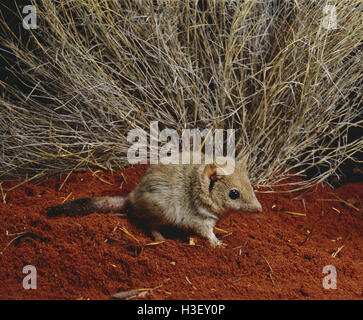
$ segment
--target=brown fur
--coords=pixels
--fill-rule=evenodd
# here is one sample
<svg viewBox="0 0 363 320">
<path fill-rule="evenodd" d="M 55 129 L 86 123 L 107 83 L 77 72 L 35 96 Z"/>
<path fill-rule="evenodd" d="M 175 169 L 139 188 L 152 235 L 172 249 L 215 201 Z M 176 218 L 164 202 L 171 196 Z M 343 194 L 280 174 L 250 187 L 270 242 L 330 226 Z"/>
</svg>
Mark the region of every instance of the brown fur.
<svg viewBox="0 0 363 320">
<path fill-rule="evenodd" d="M 100 212 L 117 211 L 121 210 L 128 204 L 133 218 L 144 223 L 156 239 L 163 239 L 159 229 L 166 226 L 172 226 L 193 231 L 203 237 L 207 238 L 212 246 L 220 246 L 221 242 L 214 235 L 213 229 L 217 221 L 228 213 L 235 211 L 262 211 L 261 206 L 256 197 L 247 175 L 247 156 L 242 161 L 235 164 L 234 173 L 227 175 L 218 175 L 217 169 L 223 170 L 223 167 L 216 164 L 203 164 L 167 165 L 159 164 L 150 166 L 138 185 L 126 198 L 120 197 L 105 197 L 89 199 L 80 199 L 48 209 L 48 217 L 68 212 L 84 214 L 94 211 Z M 240 195 L 238 199 L 231 199 L 230 194 L 231 189 L 237 189 Z"/>
</svg>

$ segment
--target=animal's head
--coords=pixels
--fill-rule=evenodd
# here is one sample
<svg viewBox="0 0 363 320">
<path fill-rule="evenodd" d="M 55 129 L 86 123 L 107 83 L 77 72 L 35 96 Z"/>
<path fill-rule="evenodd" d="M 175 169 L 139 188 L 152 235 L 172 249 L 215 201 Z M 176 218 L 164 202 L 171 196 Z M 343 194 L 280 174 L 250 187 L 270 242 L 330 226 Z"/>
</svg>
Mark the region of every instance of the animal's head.
<svg viewBox="0 0 363 320">
<path fill-rule="evenodd" d="M 233 162 L 234 166 L 234 170 L 226 170 L 226 165 L 222 166 L 217 164 L 206 164 L 201 174 L 201 182 L 205 187 L 205 191 L 208 186 L 208 193 L 211 200 L 217 206 L 219 213 L 224 213 L 232 211 L 246 211 L 251 212 L 262 211 L 261 205 L 257 199 L 247 173 L 247 166 L 248 156 L 246 156 L 240 161 Z"/>
</svg>

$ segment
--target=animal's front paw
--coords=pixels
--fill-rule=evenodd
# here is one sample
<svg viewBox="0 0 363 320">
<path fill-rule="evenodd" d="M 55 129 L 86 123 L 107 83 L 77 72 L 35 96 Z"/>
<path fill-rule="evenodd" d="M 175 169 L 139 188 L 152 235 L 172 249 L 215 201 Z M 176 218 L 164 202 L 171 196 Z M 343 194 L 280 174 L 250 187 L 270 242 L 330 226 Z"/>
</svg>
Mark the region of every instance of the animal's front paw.
<svg viewBox="0 0 363 320">
<path fill-rule="evenodd" d="M 227 247 L 227 244 L 226 243 L 222 241 L 217 239 L 215 235 L 213 234 L 214 237 L 209 238 L 209 242 L 211 246 L 211 247 L 216 248 L 223 248 Z"/>
<path fill-rule="evenodd" d="M 218 242 L 215 247 L 222 248 L 226 248 L 227 247 L 227 243 L 223 242 L 225 241 L 218 240 Z"/>
</svg>

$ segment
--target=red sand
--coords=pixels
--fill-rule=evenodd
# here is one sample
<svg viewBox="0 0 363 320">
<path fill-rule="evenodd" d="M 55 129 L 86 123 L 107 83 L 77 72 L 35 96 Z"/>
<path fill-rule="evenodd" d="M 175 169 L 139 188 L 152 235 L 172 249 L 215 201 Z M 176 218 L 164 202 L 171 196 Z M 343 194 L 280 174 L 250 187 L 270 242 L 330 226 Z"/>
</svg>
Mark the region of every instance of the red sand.
<svg viewBox="0 0 363 320">
<path fill-rule="evenodd" d="M 163 243 L 147 245 L 154 242 L 126 218 L 110 214 L 95 214 L 79 217 L 61 217 L 49 219 L 45 214 L 46 207 L 77 198 L 107 195 L 125 195 L 133 188 L 145 170 L 145 166 L 128 168 L 116 173 L 91 172 L 72 174 L 58 191 L 66 177 L 55 177 L 40 185 L 25 184 L 11 191 L 5 192 L 17 182 L 2 183 L 5 200 L 0 199 L 0 299 L 107 299 L 117 292 L 143 288 L 155 288 L 141 292 L 136 299 L 363 299 L 363 236 L 362 183 L 348 184 L 335 190 L 323 185 L 295 200 L 296 194 L 257 194 L 263 207 L 263 213 L 258 215 L 249 213 L 233 214 L 219 222 L 216 235 L 227 243 L 227 248 L 211 249 L 205 240 L 193 235 L 195 245 L 189 245 L 185 239 L 169 239 Z M 25 265 L 34 265 L 37 271 L 37 289 L 24 290 L 22 283 L 25 276 L 22 271 Z M 327 265 L 335 265 L 337 273 L 337 289 L 323 289 L 323 268 Z M 306 216 L 288 214 L 284 211 L 302 213 Z M 322 199 L 334 199 L 338 201 L 321 201 Z"/>
</svg>

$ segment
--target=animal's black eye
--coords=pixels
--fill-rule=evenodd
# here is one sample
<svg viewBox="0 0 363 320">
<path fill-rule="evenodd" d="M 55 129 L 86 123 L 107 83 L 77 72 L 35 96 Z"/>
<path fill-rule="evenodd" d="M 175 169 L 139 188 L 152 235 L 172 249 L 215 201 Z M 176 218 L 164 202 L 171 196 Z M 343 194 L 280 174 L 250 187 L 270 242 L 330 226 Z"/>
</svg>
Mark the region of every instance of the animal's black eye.
<svg viewBox="0 0 363 320">
<path fill-rule="evenodd" d="M 229 196 L 230 198 L 234 200 L 239 198 L 240 196 L 240 194 L 238 190 L 236 189 L 232 189 L 231 191 L 230 189 Z"/>
</svg>

